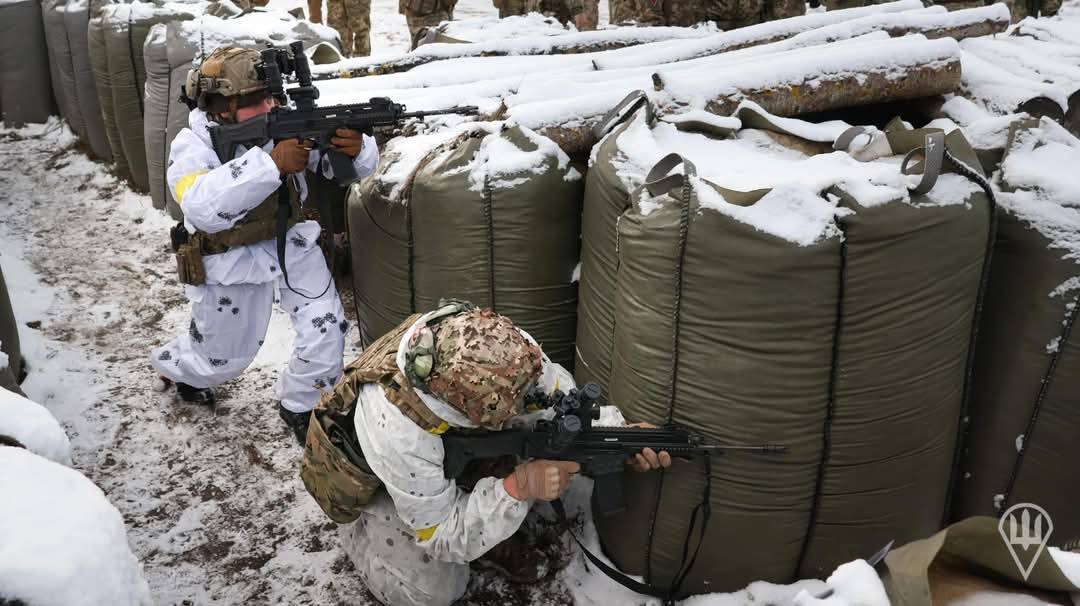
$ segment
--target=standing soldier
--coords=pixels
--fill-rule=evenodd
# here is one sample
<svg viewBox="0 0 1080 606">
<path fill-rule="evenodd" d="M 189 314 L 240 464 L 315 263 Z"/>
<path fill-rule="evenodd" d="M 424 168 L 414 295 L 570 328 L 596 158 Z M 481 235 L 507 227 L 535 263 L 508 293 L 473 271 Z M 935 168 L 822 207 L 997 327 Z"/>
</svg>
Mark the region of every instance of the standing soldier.
<svg viewBox="0 0 1080 606">
<path fill-rule="evenodd" d="M 311 410 L 323 392 L 330 389 L 341 374 L 345 335 L 349 326 L 333 280 L 318 243 L 321 233 L 318 222 L 301 220 L 300 211 L 315 178 L 330 178 L 344 186 L 372 173 L 379 160 L 375 139 L 350 129 L 338 129 L 331 141 L 334 149 L 353 160 L 334 169 L 325 157 L 294 139 L 238 149 L 234 157 L 223 162 L 214 150 L 209 129 L 216 124 L 239 123 L 267 113 L 276 103 L 260 74 L 261 54 L 254 50 L 227 47 L 217 49 L 189 73 L 183 90 L 186 98 L 197 104 L 189 116 L 189 127 L 180 131 L 171 145 L 167 174 L 169 186 L 184 213 L 184 222 L 173 228 L 174 249 L 191 308 L 191 322 L 177 338 L 153 350 L 150 361 L 161 377 L 155 388 L 161 390 L 174 383 L 181 400 L 198 404 L 214 404 L 213 387 L 241 375 L 262 347 L 276 292 L 296 331 L 291 358 L 275 386 L 279 415 L 303 443 Z M 278 223 L 275 219 L 280 188 L 286 187 L 291 206 L 283 253 L 278 251 Z"/>
<path fill-rule="evenodd" d="M 598 23 L 598 0 L 525 0 L 526 12 L 538 12 L 555 18 L 561 23 L 572 22 L 579 31 L 594 30 Z"/>
<path fill-rule="evenodd" d="M 640 25 L 688 26 L 708 21 L 715 22 L 720 29 L 728 30 L 777 19 L 800 15 L 805 12 L 805 4 L 797 0 L 708 0 L 692 2 L 688 0 L 619 0 L 616 5 L 611 7 L 613 23 L 633 21 Z"/>
<path fill-rule="evenodd" d="M 370 0 L 328 0 L 328 25 L 339 32 L 341 37 L 342 51 L 347 57 L 360 57 L 370 55 Z"/>
<path fill-rule="evenodd" d="M 399 13 L 405 15 L 411 38 L 411 46 L 415 49 L 419 41 L 422 30 L 435 27 L 444 21 L 453 20 L 453 10 L 458 0 L 399 0 Z"/>
<path fill-rule="evenodd" d="M 526 0 L 493 0 L 493 4 L 499 11 L 499 19 L 517 15 L 523 15 L 527 12 L 526 7 Z"/>
</svg>

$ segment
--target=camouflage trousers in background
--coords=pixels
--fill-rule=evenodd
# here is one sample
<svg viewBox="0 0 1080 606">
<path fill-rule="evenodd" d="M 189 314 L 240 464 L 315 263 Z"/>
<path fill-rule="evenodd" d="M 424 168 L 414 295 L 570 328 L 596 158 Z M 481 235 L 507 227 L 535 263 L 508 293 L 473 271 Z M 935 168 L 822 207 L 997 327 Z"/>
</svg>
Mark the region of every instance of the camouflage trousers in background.
<svg viewBox="0 0 1080 606">
<path fill-rule="evenodd" d="M 724 31 L 772 20 L 801 15 L 805 13 L 805 3 L 800 0 L 704 0 L 700 1 L 680 0 L 609 0 L 610 20 L 612 24 L 635 22 L 640 25 L 688 26 L 707 21 L 713 21 Z"/>
<path fill-rule="evenodd" d="M 449 21 L 453 19 L 453 10 L 458 0 L 399 0 L 399 13 L 405 15 L 410 34 L 412 48 L 416 48 L 421 30 L 437 26 L 444 21 Z"/>
<path fill-rule="evenodd" d="M 599 15 L 598 8 L 599 0 L 494 0 L 494 6 L 499 9 L 499 17 L 503 18 L 513 15 L 523 15 L 530 12 L 537 12 L 556 19 L 561 23 L 571 22 L 580 30 L 593 30 L 597 28 Z"/>
<path fill-rule="evenodd" d="M 327 7 L 327 25 L 338 31 L 341 37 L 342 52 L 346 56 L 370 56 L 370 0 L 328 0 Z"/>
</svg>

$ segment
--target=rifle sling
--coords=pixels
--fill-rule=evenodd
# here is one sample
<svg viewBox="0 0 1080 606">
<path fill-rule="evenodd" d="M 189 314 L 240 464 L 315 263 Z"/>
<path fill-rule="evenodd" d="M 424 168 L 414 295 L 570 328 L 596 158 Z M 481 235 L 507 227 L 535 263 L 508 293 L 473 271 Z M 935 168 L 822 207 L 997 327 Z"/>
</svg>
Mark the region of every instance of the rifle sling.
<svg viewBox="0 0 1080 606">
<path fill-rule="evenodd" d="M 298 291 L 292 287 L 289 281 L 285 260 L 285 253 L 287 234 L 290 227 L 290 219 L 292 211 L 290 203 L 290 196 L 286 182 L 287 176 L 282 178 L 282 182 L 278 189 L 278 206 L 276 210 L 276 247 L 278 263 L 286 286 L 289 290 L 302 297 L 309 300 L 316 300 L 324 296 L 333 284 L 333 276 L 332 272 L 325 288 L 319 295 L 312 297 Z"/>
<path fill-rule="evenodd" d="M 696 561 L 705 537 L 705 533 L 711 514 L 711 454 L 705 451 L 704 455 L 705 479 L 703 501 L 694 509 L 683 547 L 682 562 L 670 588 L 660 588 L 651 584 L 640 582 L 623 573 L 605 562 L 587 548 L 572 530 L 561 499 L 551 500 L 551 505 L 556 514 L 558 521 L 577 544 L 585 556 L 608 577 L 634 592 L 661 599 L 667 604 L 672 604 L 681 597 L 679 591 L 686 577 Z M 690 556 L 690 544 L 694 528 L 701 513 L 701 521 L 698 542 Z"/>
</svg>

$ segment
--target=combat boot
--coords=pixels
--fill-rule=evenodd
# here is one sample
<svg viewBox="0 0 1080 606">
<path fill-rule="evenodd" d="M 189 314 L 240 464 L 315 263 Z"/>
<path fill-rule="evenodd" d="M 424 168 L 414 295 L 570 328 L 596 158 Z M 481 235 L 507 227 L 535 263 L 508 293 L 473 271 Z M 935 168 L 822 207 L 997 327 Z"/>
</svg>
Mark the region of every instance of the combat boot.
<svg viewBox="0 0 1080 606">
<path fill-rule="evenodd" d="M 301 447 L 305 446 L 311 412 L 309 411 L 301 413 L 293 412 L 287 409 L 279 403 L 278 405 L 279 415 L 293 433 Z"/>
<path fill-rule="evenodd" d="M 213 406 L 215 403 L 215 396 L 213 392 L 210 388 L 197 388 L 184 383 L 176 382 L 177 394 L 182 401 L 193 404 L 207 406 Z"/>
</svg>

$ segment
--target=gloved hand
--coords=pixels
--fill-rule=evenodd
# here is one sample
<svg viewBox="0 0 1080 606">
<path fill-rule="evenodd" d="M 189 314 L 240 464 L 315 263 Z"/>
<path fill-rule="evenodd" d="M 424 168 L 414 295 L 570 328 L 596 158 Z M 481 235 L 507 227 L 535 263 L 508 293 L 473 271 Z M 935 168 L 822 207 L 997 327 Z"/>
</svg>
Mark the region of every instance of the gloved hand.
<svg viewBox="0 0 1080 606">
<path fill-rule="evenodd" d="M 271 151 L 270 154 L 278 169 L 282 175 L 301 172 L 306 168 L 308 160 L 310 149 L 296 139 L 288 139 L 277 143 Z"/>
<path fill-rule="evenodd" d="M 666 451 L 655 452 L 652 448 L 645 448 L 642 451 L 627 459 L 626 464 L 635 471 L 640 472 L 646 472 L 662 468 L 666 468 L 671 465 L 672 459 L 669 453 Z M 627 427 L 656 428 L 656 426 L 650 423 L 640 422 L 642 423 L 631 423 L 626 425 Z"/>
<path fill-rule="evenodd" d="M 332 147 L 350 157 L 354 158 L 361 152 L 363 141 L 362 134 L 356 130 L 341 128 L 335 130 L 335 136 L 331 138 Z"/>
<path fill-rule="evenodd" d="M 570 477 L 581 469 L 577 462 L 569 461 L 556 461 L 541 459 L 537 459 L 518 465 L 512 473 L 504 479 L 504 486 L 510 496 L 521 501 L 533 498 L 545 501 L 551 501 L 559 498 L 569 485 Z"/>
</svg>

